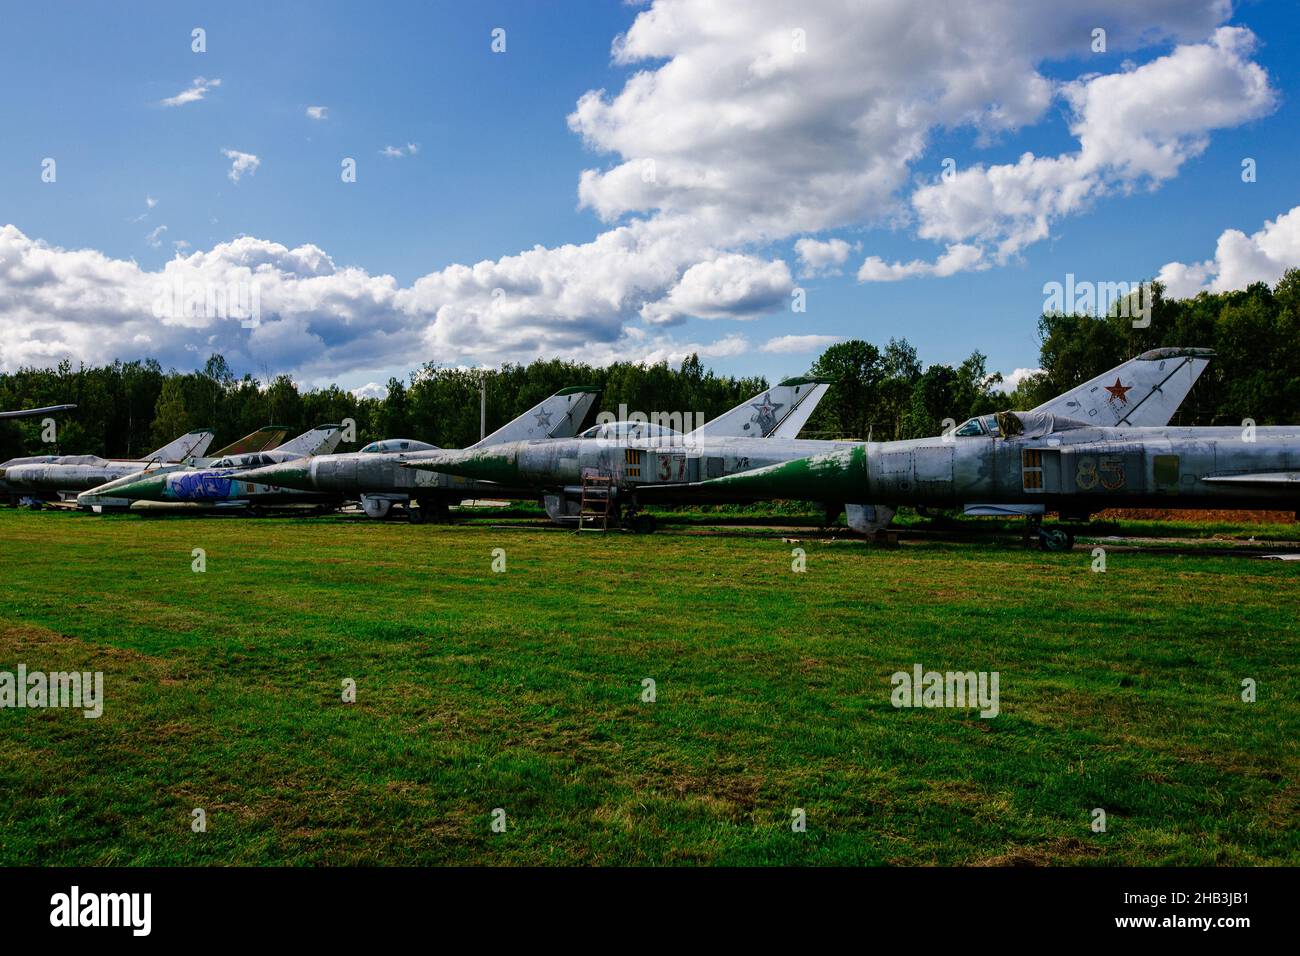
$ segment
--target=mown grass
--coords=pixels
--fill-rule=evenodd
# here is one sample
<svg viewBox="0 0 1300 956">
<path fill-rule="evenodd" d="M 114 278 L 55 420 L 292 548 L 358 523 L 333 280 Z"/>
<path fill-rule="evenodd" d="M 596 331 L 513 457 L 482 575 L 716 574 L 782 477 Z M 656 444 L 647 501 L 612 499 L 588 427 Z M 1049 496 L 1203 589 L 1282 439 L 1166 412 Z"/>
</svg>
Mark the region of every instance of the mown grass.
<svg viewBox="0 0 1300 956">
<path fill-rule="evenodd" d="M 1300 864 L 1298 759 L 1300 644 L 1297 565 L 1212 555 L 1110 554 L 1107 573 L 1092 573 L 1089 550 L 1048 556 L 996 541 L 911 543 L 894 550 L 805 538 L 807 573 L 791 573 L 791 543 L 769 538 L 561 533 L 346 520 L 97 517 L 0 510 L 0 670 L 103 670 L 108 701 L 98 721 L 67 710 L 0 710 L 0 864 L 695 864 Z M 893 709 L 889 675 L 912 668 L 999 671 L 1002 713 L 988 721 L 969 710 Z M 1258 681 L 1258 702 L 1241 702 L 1242 679 Z M 357 681 L 356 704 L 340 701 L 342 679 Z M 793 809 L 807 810 L 807 833 L 791 832 Z M 192 548 L 206 550 L 207 572 L 191 572 Z M 191 832 L 194 807 L 207 811 L 207 833 Z M 657 681 L 657 701 L 641 702 L 643 678 Z M 1107 812 L 1107 832 L 1091 831 L 1091 810 Z M 507 832 L 491 832 L 491 812 L 506 810 Z M 505 548 L 507 571 L 492 572 L 493 548 Z"/>
</svg>

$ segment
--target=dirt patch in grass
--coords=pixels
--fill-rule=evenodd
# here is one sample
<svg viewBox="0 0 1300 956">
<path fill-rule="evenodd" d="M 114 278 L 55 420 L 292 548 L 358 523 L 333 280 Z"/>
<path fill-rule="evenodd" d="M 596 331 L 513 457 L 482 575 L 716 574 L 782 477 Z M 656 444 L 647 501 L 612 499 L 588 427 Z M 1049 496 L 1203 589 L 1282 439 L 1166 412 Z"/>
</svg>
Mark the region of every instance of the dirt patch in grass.
<svg viewBox="0 0 1300 956">
<path fill-rule="evenodd" d="M 972 861 L 973 866 L 1045 866 L 1067 863 L 1088 862 L 1100 856 L 1104 852 L 1100 846 L 1075 837 L 1058 837 L 1039 845 L 1017 847 L 998 855 L 978 858 Z"/>
</svg>

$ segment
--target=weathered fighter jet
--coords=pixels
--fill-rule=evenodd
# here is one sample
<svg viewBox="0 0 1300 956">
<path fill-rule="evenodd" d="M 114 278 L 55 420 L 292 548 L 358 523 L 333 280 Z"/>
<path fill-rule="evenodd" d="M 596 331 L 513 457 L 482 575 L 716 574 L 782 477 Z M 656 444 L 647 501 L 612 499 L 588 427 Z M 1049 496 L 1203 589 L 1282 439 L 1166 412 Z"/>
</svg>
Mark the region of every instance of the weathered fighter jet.
<svg viewBox="0 0 1300 956">
<path fill-rule="evenodd" d="M 404 504 L 410 521 L 421 524 L 431 512 L 444 517 L 450 504 L 478 496 L 485 489 L 470 481 L 403 469 L 401 463 L 425 452 L 437 450 L 437 446 L 408 439 L 389 439 L 369 444 L 356 453 L 315 456 L 310 459 L 270 464 L 238 473 L 237 479 L 302 491 L 324 493 L 360 500 L 365 513 L 372 518 L 385 518 L 394 503 Z M 571 436 L 582 426 L 599 393 L 596 388 L 572 387 L 557 392 L 475 444 L 474 448 L 523 439 Z M 496 497 L 509 497 L 509 490 L 493 486 L 485 490 Z"/>
<path fill-rule="evenodd" d="M 277 444 L 287 430 L 277 426 L 261 430 L 229 446 L 215 457 L 179 465 L 147 468 L 92 488 L 78 495 L 77 502 L 80 507 L 98 512 L 128 508 L 135 501 L 190 503 L 198 506 L 243 508 L 290 503 L 315 503 L 327 500 L 329 496 L 313 496 L 234 481 L 231 477 L 237 472 L 259 465 L 296 459 L 333 450 L 341 440 L 342 425 L 329 424 L 319 426 L 283 444 Z M 276 435 L 276 447 L 269 450 L 249 449 L 253 445 L 264 444 L 261 439 L 266 435 Z"/>
<path fill-rule="evenodd" d="M 91 455 L 39 456 L 8 461 L 0 467 L 0 492 L 28 501 L 38 508 L 42 501 L 56 500 L 138 471 L 153 464 L 172 464 L 184 462 L 205 453 L 214 436 L 211 431 L 201 430 L 187 433 L 141 459 L 107 459 Z"/>
<path fill-rule="evenodd" d="M 1092 513 L 1109 508 L 1228 508 L 1300 510 L 1300 426 L 1226 427 L 1157 427 L 1099 426 L 1049 413 L 1005 412 L 969 420 L 952 437 L 878 443 L 871 442 L 701 482 L 694 487 L 701 494 L 733 499 L 801 498 L 870 501 L 952 508 L 972 499 L 1013 505 L 1040 504 L 1070 520 L 1086 520 Z M 1074 544 L 1070 531 L 1037 529 L 1043 548 L 1060 551 Z"/>
<path fill-rule="evenodd" d="M 429 453 L 405 465 L 517 487 L 532 486 L 570 498 L 580 493 L 584 476 L 603 476 L 615 483 L 626 525 L 640 531 L 653 531 L 653 516 L 636 514 L 643 502 L 672 503 L 729 500 L 723 487 L 712 480 L 790 461 L 850 452 L 863 446 L 860 442 L 692 436 L 628 435 L 597 442 L 527 442 L 459 452 Z M 1166 423 L 1209 362 L 1209 353 L 1203 350 L 1168 349 L 1145 353 L 1035 409 L 1038 415 L 1055 415 L 1057 409 L 1069 409 L 1084 418 L 1114 426 L 1117 422 Z M 893 500 L 869 497 L 831 497 L 815 494 L 781 496 L 810 498 L 824 503 L 831 514 L 845 507 L 850 525 L 860 531 L 876 530 L 891 521 Z M 947 449 L 957 437 L 951 433 L 933 440 Z M 757 415 L 765 415 L 765 408 L 756 403 Z M 984 502 L 974 494 L 963 501 Z M 747 495 L 737 492 L 734 500 L 746 500 Z M 969 423 L 955 430 L 958 435 L 969 428 Z"/>
<path fill-rule="evenodd" d="M 646 440 L 662 443 L 675 443 L 704 438 L 747 437 L 758 439 L 773 437 L 795 437 L 828 389 L 830 383 L 809 379 L 787 381 L 768 389 L 686 434 L 660 422 L 674 420 L 674 415 L 660 416 L 653 422 L 646 415 L 634 416 L 630 420 L 605 422 L 593 426 L 574 438 L 559 435 L 525 442 L 531 447 L 570 447 L 575 440 L 584 449 L 605 448 L 629 441 Z M 530 498 L 540 497 L 551 519 L 557 522 L 576 521 L 580 508 L 580 489 L 575 487 L 546 488 L 530 481 L 515 485 L 441 473 L 418 464 L 423 458 L 443 454 L 439 451 L 415 456 L 398 464 L 418 481 L 434 483 L 438 486 L 495 497 Z M 484 446 L 464 450 L 471 453 Z"/>
<path fill-rule="evenodd" d="M 359 495 L 368 514 L 381 518 L 389 506 L 383 500 L 411 497 L 423 502 L 419 510 L 409 512 L 413 520 L 420 521 L 429 505 L 444 514 L 448 505 L 471 497 L 537 498 L 538 490 L 527 483 L 518 487 L 443 474 L 430 470 L 403 467 L 443 451 L 424 446 L 428 451 L 411 450 L 400 454 L 365 455 L 366 449 L 356 455 L 325 456 L 314 461 L 256 470 L 240 477 L 300 488 L 331 488 Z M 692 435 L 796 435 L 828 388 L 826 383 L 802 380 L 772 388 L 701 426 Z M 542 422 L 536 408 L 465 451 L 469 452 L 518 441 L 535 445 L 555 441 L 621 440 L 641 435 L 686 437 L 668 426 L 646 421 L 611 422 L 595 425 L 573 438 L 596 396 L 595 390 L 571 389 L 552 397 L 568 396 L 582 404 L 582 414 L 568 413 L 554 426 L 549 426 L 551 415 L 545 415 L 548 431 L 526 426 L 534 419 Z M 554 519 L 568 506 L 576 514 L 576 500 L 566 501 L 562 495 L 546 495 L 543 502 Z"/>
</svg>

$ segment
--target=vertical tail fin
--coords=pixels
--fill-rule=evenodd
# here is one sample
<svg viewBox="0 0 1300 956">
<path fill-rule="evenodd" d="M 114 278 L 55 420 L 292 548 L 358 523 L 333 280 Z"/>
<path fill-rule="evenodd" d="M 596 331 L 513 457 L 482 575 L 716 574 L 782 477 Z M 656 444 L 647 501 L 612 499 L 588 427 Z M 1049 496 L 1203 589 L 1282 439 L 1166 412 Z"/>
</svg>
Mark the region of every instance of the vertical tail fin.
<svg viewBox="0 0 1300 956">
<path fill-rule="evenodd" d="M 741 404 L 694 430 L 691 434 L 692 438 L 747 437 L 768 437 L 791 438 L 796 436 L 829 388 L 830 382 L 807 378 L 786 380 Z"/>
<path fill-rule="evenodd" d="M 570 387 L 562 390 L 549 397 L 470 447 L 475 448 L 508 442 L 552 438 L 568 438 L 577 433 L 599 394 L 599 390 L 591 387 Z"/>
<path fill-rule="evenodd" d="M 1193 348 L 1165 348 L 1149 351 L 1037 407 L 1034 411 L 1045 412 L 1102 426 L 1124 425 L 1150 427 L 1166 426 L 1214 355 L 1213 350 Z"/>
<path fill-rule="evenodd" d="M 145 456 L 143 460 L 170 462 L 179 462 L 191 457 L 200 457 L 206 452 L 214 437 L 214 433 L 209 430 L 201 430 L 187 433 Z"/>
<path fill-rule="evenodd" d="M 341 441 L 343 425 L 339 424 L 323 424 L 273 449 L 275 452 L 305 457 L 332 453 Z"/>
<path fill-rule="evenodd" d="M 213 453 L 210 457 L 218 458 L 264 451 L 275 447 L 283 441 L 288 429 L 281 426 L 268 426 L 259 429 L 243 437 Z"/>
</svg>

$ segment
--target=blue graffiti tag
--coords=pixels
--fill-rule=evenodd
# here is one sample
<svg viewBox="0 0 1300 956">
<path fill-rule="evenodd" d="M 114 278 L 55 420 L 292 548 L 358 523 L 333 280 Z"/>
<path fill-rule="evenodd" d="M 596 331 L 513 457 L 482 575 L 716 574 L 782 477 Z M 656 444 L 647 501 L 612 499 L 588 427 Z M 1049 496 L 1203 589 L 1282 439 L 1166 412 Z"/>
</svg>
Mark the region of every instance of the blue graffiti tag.
<svg viewBox="0 0 1300 956">
<path fill-rule="evenodd" d="M 194 472 L 178 476 L 172 486 L 175 497 L 179 500 L 194 501 L 224 499 L 229 497 L 232 483 L 231 479 L 222 474 L 211 472 Z"/>
</svg>

